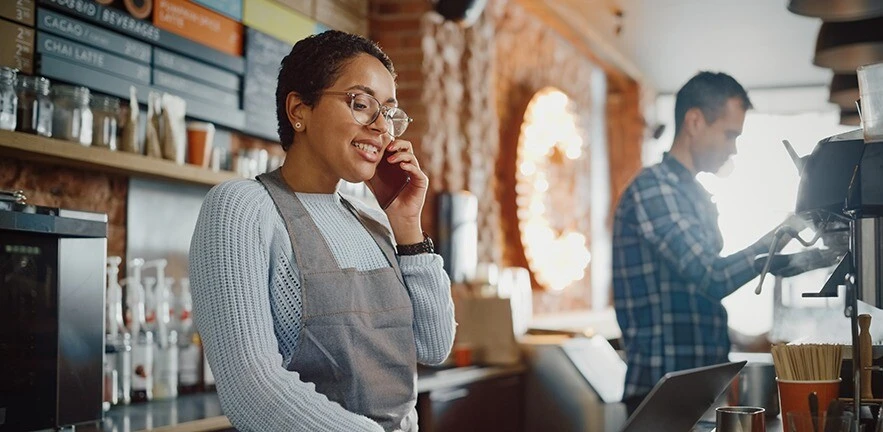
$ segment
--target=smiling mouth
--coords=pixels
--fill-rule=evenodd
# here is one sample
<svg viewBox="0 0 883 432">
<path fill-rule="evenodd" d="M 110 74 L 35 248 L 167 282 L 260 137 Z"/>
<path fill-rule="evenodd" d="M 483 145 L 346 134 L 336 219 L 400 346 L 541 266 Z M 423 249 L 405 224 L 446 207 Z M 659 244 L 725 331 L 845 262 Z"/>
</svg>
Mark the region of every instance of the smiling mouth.
<svg viewBox="0 0 883 432">
<path fill-rule="evenodd" d="M 372 145 L 362 143 L 354 142 L 353 141 L 352 145 L 357 148 L 361 150 L 370 154 L 377 154 L 378 152 L 378 148 Z"/>
</svg>

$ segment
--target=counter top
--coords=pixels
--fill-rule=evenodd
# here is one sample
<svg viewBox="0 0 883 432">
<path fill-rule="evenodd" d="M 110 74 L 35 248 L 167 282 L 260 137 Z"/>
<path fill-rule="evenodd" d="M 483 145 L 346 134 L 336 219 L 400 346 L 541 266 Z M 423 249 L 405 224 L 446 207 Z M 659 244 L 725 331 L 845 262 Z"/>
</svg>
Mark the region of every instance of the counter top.
<svg viewBox="0 0 883 432">
<path fill-rule="evenodd" d="M 160 432 L 180 432 L 233 431 L 232 426 L 227 418 L 223 415 L 217 394 L 213 392 L 188 395 L 182 395 L 172 400 L 137 403 L 126 406 L 116 406 L 107 413 L 102 424 L 101 432 L 128 432 L 150 430 Z M 479 381 L 523 373 L 526 369 L 523 364 L 503 367 L 487 367 L 477 366 L 443 369 L 421 367 L 418 371 L 417 389 L 419 394 L 439 389 L 459 386 Z"/>
<path fill-rule="evenodd" d="M 213 431 L 231 429 L 231 425 L 222 412 L 217 394 L 212 392 L 187 395 L 182 395 L 173 400 L 155 401 L 148 403 L 138 403 L 114 407 L 107 413 L 103 422 L 103 432 L 127 432 L 149 430 L 168 432 L 182 432 Z"/>
</svg>

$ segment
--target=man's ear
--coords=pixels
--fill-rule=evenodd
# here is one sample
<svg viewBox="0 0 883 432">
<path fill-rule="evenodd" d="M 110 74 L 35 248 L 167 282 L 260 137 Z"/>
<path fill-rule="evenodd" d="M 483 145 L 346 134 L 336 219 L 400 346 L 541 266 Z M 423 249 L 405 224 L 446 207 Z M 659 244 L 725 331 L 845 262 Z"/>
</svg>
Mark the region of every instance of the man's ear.
<svg viewBox="0 0 883 432">
<path fill-rule="evenodd" d="M 294 92 L 289 92 L 286 98 L 286 111 L 288 119 L 290 123 L 297 133 L 304 130 L 306 126 L 306 121 L 309 116 L 309 108 L 303 101 L 298 93 Z"/>
<path fill-rule="evenodd" d="M 690 109 L 685 113 L 683 129 L 690 135 L 694 135 L 699 131 L 706 126 L 705 118 L 700 108 L 695 107 Z"/>
</svg>

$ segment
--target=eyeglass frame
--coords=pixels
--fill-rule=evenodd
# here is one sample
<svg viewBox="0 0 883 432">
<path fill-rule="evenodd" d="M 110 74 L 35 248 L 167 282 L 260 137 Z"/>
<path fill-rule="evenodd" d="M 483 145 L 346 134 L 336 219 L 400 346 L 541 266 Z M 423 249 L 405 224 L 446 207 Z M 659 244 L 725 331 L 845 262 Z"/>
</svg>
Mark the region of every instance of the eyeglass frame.
<svg viewBox="0 0 883 432">
<path fill-rule="evenodd" d="M 384 133 L 387 133 L 394 138 L 401 137 L 407 129 L 408 125 L 413 122 L 413 119 L 403 110 L 401 108 L 388 106 L 383 104 L 372 95 L 368 93 L 359 93 L 348 91 L 324 91 L 323 94 L 348 96 L 350 98 L 349 105 L 353 119 L 358 123 L 367 126 L 373 124 L 382 115 L 390 124 L 388 130 Z M 366 96 L 372 98 L 380 108 L 374 114 L 370 122 L 366 123 L 360 122 L 356 117 L 354 103 L 356 96 Z M 392 120 L 385 114 L 393 109 L 395 109 L 403 113 L 406 117 L 407 122 L 401 134 L 397 135 L 393 134 Z"/>
</svg>

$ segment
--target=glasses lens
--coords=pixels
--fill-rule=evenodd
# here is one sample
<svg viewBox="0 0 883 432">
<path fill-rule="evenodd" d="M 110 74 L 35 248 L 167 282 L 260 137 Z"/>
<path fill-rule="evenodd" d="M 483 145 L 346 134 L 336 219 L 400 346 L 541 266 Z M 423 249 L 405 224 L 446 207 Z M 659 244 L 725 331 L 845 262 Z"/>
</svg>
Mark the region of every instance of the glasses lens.
<svg viewBox="0 0 883 432">
<path fill-rule="evenodd" d="M 364 125 L 368 125 L 374 122 L 380 109 L 378 102 L 372 97 L 366 94 L 358 94 L 352 99 L 351 106 L 353 116 L 356 121 Z"/>
<path fill-rule="evenodd" d="M 402 135 L 405 131 L 410 123 L 410 119 L 406 113 L 402 110 L 397 108 L 391 108 L 387 114 L 387 117 L 390 124 L 391 130 L 394 136 L 398 137 Z"/>
</svg>

